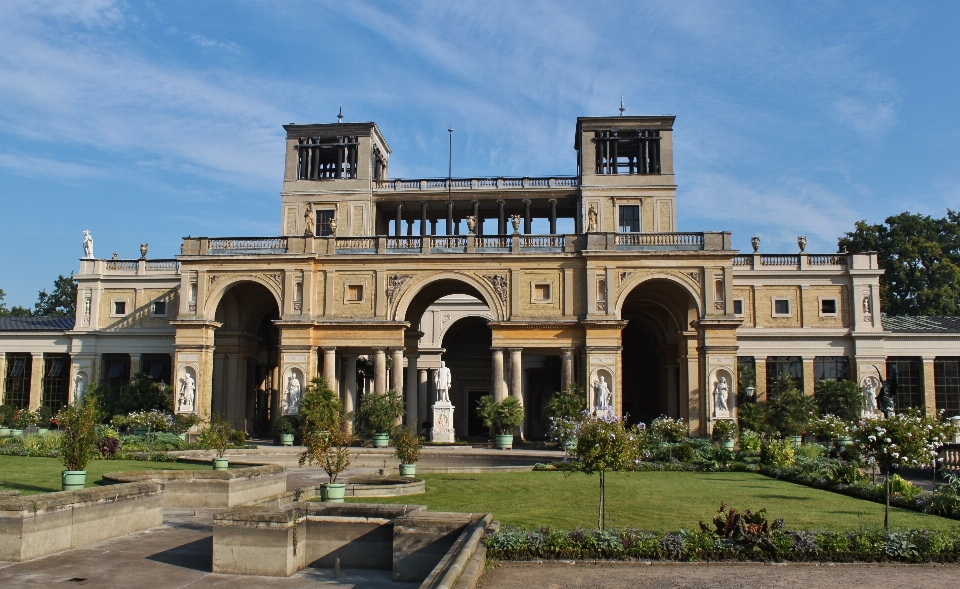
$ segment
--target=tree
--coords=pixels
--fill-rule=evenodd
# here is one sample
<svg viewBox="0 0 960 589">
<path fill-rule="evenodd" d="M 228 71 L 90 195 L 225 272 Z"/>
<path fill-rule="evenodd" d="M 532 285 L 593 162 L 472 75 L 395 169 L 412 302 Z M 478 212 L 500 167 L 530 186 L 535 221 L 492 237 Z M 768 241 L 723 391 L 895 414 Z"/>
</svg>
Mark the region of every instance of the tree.
<svg viewBox="0 0 960 589">
<path fill-rule="evenodd" d="M 871 225 L 862 220 L 855 224 L 855 229 L 838 240 L 839 248 L 853 252 L 877 251 L 880 267 L 886 271 L 881 278 L 881 310 L 890 315 L 960 315 L 960 213 L 948 209 L 946 217 L 941 219 L 905 212 L 887 218 L 883 224 Z"/>
<path fill-rule="evenodd" d="M 834 415 L 848 422 L 855 422 L 860 419 L 864 403 L 863 395 L 856 381 L 844 380 L 822 379 L 815 384 L 815 399 L 819 409 L 820 415 Z"/>
<path fill-rule="evenodd" d="M 17 317 L 30 316 L 31 314 L 30 310 L 26 308 L 18 306 L 15 306 L 11 308 L 7 308 L 6 304 L 2 302 L 5 297 L 5 292 L 0 288 L 0 316 L 13 316 Z"/>
<path fill-rule="evenodd" d="M 53 292 L 48 294 L 45 289 L 38 292 L 38 299 L 33 312 L 33 316 L 68 317 L 73 317 L 76 313 L 77 291 L 77 282 L 71 277 L 59 275 L 54 283 Z"/>
</svg>

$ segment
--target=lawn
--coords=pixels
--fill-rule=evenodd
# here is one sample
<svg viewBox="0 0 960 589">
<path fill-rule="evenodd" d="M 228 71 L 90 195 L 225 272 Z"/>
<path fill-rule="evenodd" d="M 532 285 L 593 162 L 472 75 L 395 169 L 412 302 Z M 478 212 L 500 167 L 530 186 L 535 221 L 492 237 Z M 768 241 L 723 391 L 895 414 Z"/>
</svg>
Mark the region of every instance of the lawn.
<svg viewBox="0 0 960 589">
<path fill-rule="evenodd" d="M 842 531 L 882 526 L 883 505 L 749 473 L 644 472 L 624 474 L 607 473 L 606 482 L 606 527 L 629 527 L 652 531 L 668 531 L 696 527 L 701 520 L 709 523 L 722 501 L 740 510 L 766 508 L 770 519 L 784 517 L 788 528 Z M 425 474 L 426 494 L 385 498 L 347 499 L 355 502 L 422 504 L 435 511 L 489 512 L 504 525 L 532 528 L 542 526 L 570 529 L 580 526 L 590 529 L 596 528 L 599 491 L 598 477 L 579 474 L 565 476 L 558 472 L 524 472 L 518 473 L 462 474 Z M 891 507 L 891 528 L 947 529 L 960 525 L 958 521 Z"/>
<path fill-rule="evenodd" d="M 22 494 L 30 494 L 57 491 L 61 491 L 61 472 L 64 468 L 59 458 L 47 458 L 8 456 L 0 456 L 0 489 L 9 489 L 20 490 Z M 183 463 L 165 463 L 130 460 L 94 460 L 87 465 L 87 487 L 94 486 L 104 473 L 128 470 L 192 469 L 211 469 L 209 465 Z"/>
</svg>

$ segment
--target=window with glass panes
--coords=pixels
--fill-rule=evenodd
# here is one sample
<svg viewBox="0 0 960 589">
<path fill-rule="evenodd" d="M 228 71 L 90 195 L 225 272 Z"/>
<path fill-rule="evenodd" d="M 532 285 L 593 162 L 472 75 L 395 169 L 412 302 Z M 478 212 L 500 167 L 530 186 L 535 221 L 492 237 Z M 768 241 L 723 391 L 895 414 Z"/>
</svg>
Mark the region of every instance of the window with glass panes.
<svg viewBox="0 0 960 589">
<path fill-rule="evenodd" d="M 619 232 L 640 232 L 640 213 L 638 205 L 621 205 L 619 208 Z"/>
<path fill-rule="evenodd" d="M 894 365 L 896 365 L 898 373 L 898 390 L 895 401 L 895 412 L 901 412 L 916 407 L 922 406 L 923 400 L 923 390 L 922 359 L 918 357 L 889 357 L 886 362 L 887 381 L 891 379 Z"/>
<path fill-rule="evenodd" d="M 960 415 L 960 357 L 938 357 L 934 361 L 935 400 L 937 409 L 945 412 L 946 416 L 952 417 Z"/>
<path fill-rule="evenodd" d="M 141 371 L 148 376 L 157 382 L 163 382 L 169 384 L 171 376 L 171 357 L 167 354 L 145 354 L 141 356 Z"/>
<path fill-rule="evenodd" d="M 331 235 L 330 221 L 334 218 L 335 210 L 321 210 L 316 212 L 317 220 L 316 225 L 319 231 L 318 236 L 322 237 L 326 237 Z"/>
<path fill-rule="evenodd" d="M 777 374 L 782 373 L 786 373 L 793 377 L 797 388 L 802 391 L 803 389 L 803 372 L 802 359 L 799 357 L 767 357 L 766 364 L 767 373 L 766 377 L 768 394 L 773 388 Z"/>
<path fill-rule="evenodd" d="M 833 380 L 845 380 L 849 379 L 849 358 L 844 356 L 837 357 L 815 357 L 814 362 L 814 378 L 816 382 L 822 379 Z"/>
<path fill-rule="evenodd" d="M 7 369 L 5 377 L 3 403 L 19 408 L 24 408 L 28 407 L 31 383 L 32 363 L 32 354 L 23 354 L 7 353 L 6 358 Z"/>
<path fill-rule="evenodd" d="M 756 398 L 756 391 L 752 397 L 748 397 L 746 387 L 752 385 L 756 388 L 756 359 L 753 357 L 737 357 L 738 401 L 739 405 L 745 402 L 755 402 Z"/>
<path fill-rule="evenodd" d="M 42 404 L 50 409 L 55 415 L 68 401 L 70 366 L 70 358 L 68 354 L 44 354 L 44 375 L 42 383 Z"/>
<path fill-rule="evenodd" d="M 129 384 L 130 376 L 130 356 L 127 354 L 104 354 L 102 358 L 102 385 L 115 389 L 123 387 Z"/>
</svg>

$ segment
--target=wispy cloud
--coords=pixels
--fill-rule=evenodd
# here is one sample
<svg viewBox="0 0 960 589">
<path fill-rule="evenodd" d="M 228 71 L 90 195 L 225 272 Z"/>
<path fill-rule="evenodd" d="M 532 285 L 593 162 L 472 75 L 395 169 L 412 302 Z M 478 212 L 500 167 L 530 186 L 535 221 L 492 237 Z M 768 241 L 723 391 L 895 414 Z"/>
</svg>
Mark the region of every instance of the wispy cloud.
<svg viewBox="0 0 960 589">
<path fill-rule="evenodd" d="M 189 37 L 195 44 L 203 48 L 226 50 L 233 53 L 241 54 L 241 49 L 239 45 L 233 42 L 229 42 L 219 41 L 205 37 L 199 34 L 193 33 Z"/>
</svg>

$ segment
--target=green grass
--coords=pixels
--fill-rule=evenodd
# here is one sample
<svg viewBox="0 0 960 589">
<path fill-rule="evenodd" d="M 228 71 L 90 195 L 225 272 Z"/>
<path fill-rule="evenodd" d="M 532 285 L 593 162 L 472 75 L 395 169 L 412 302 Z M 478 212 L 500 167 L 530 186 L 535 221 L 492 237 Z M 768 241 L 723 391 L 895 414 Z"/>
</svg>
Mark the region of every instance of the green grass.
<svg viewBox="0 0 960 589">
<path fill-rule="evenodd" d="M 61 461 L 57 458 L 22 457 L 17 456 L 0 456 L 0 489 L 20 490 L 22 494 L 30 494 L 61 491 L 61 472 L 64 468 Z M 94 460 L 87 465 L 87 487 L 95 486 L 104 473 L 128 470 L 193 469 L 210 469 L 210 465 L 182 463 L 166 463 L 130 460 Z"/>
<path fill-rule="evenodd" d="M 606 477 L 606 527 L 629 527 L 652 531 L 674 531 L 680 528 L 695 528 L 701 520 L 709 523 L 722 501 L 739 510 L 766 508 L 770 519 L 784 517 L 788 528 L 843 531 L 882 526 L 883 505 L 749 473 L 646 472 L 623 474 L 608 473 Z M 504 525 L 532 528 L 542 526 L 571 529 L 581 526 L 588 529 L 596 529 L 599 492 L 599 477 L 580 474 L 565 476 L 558 472 L 531 472 L 527 473 L 453 474 L 425 474 L 426 494 L 383 498 L 347 499 L 354 502 L 422 504 L 435 511 L 489 512 Z M 920 528 L 939 530 L 956 527 L 959 521 L 891 507 L 891 529 Z"/>
</svg>

